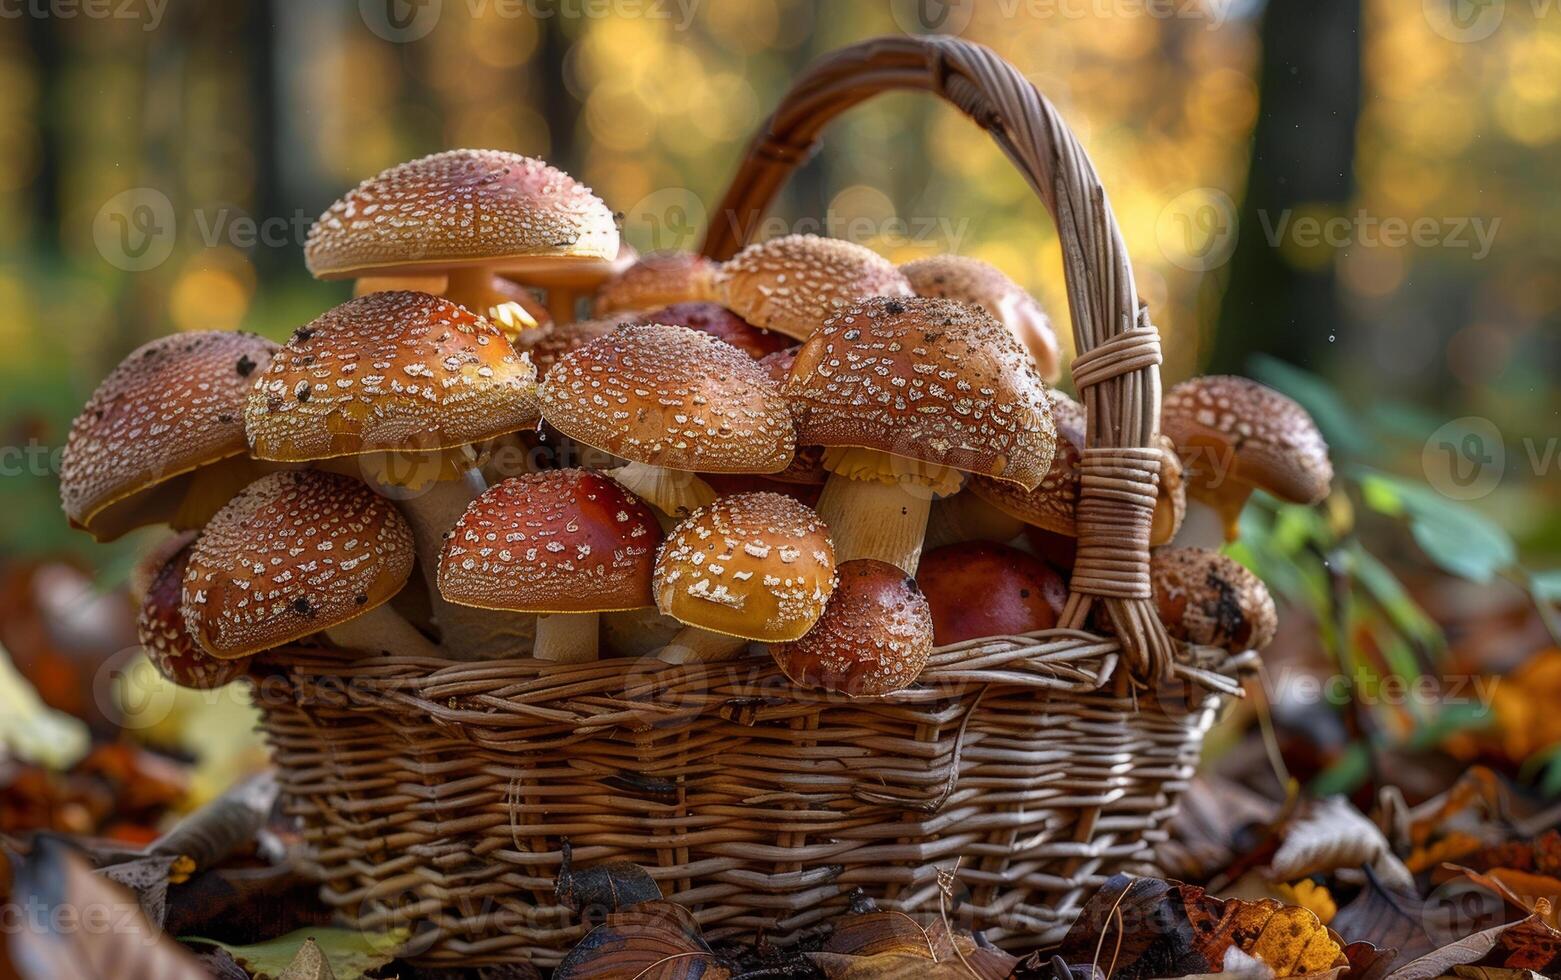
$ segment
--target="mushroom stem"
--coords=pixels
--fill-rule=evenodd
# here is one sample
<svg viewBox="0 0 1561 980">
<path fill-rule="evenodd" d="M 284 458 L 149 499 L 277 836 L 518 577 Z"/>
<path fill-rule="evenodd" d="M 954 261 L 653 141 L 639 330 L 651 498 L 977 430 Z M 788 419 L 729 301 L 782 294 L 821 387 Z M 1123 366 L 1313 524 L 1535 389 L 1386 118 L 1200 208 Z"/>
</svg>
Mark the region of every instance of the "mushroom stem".
<svg viewBox="0 0 1561 980">
<path fill-rule="evenodd" d="M 344 649 L 373 654 L 406 655 L 440 658 L 442 652 L 387 604 L 381 604 L 353 619 L 325 631 L 326 637 L 335 645 Z"/>
<path fill-rule="evenodd" d="M 487 318 L 500 328 L 511 341 L 519 343 L 522 334 L 539 328 L 537 321 L 524 306 L 503 290 L 498 278 L 491 270 L 481 267 L 451 270 L 444 293 L 445 298 Z"/>
<path fill-rule="evenodd" d="M 648 502 L 674 523 L 685 518 L 694 511 L 713 502 L 719 496 L 711 486 L 694 473 L 631 461 L 625 465 L 609 471 L 610 475 L 627 489 Z"/>
<path fill-rule="evenodd" d="M 1226 518 L 1215 508 L 1200 501 L 1188 499 L 1185 520 L 1167 547 L 1174 548 L 1203 548 L 1218 551 L 1225 542 Z"/>
<path fill-rule="evenodd" d="M 926 530 L 924 549 L 929 550 L 947 545 L 972 541 L 987 541 L 1003 543 L 1011 540 L 1023 531 L 1024 523 L 986 502 L 972 492 L 961 492 L 932 504 Z"/>
<path fill-rule="evenodd" d="M 546 291 L 546 304 L 555 324 L 566 325 L 576 321 L 580 295 L 577 291 L 560 286 L 549 286 Z"/>
<path fill-rule="evenodd" d="M 598 655 L 598 614 L 593 612 L 542 615 L 537 618 L 534 655 L 538 659 L 562 663 L 578 663 L 594 661 Z"/>
<path fill-rule="evenodd" d="M 726 660 L 734 658 L 748 646 L 749 641 L 743 638 L 696 627 L 684 626 L 658 654 L 659 659 L 669 664 L 680 664 Z"/>
<path fill-rule="evenodd" d="M 914 576 L 920 558 L 933 495 L 928 489 L 896 482 L 887 483 L 872 479 L 860 481 L 834 472 L 825 485 L 816 508 L 818 515 L 829 527 L 837 562 L 868 558 L 887 562 Z"/>
</svg>

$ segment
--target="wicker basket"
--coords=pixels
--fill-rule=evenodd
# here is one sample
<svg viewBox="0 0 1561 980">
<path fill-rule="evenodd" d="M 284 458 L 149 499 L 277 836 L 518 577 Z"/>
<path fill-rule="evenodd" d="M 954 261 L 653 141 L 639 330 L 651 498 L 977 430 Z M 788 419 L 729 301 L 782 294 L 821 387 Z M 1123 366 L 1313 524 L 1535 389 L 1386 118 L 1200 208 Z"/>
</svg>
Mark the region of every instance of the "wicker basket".
<svg viewBox="0 0 1561 980">
<path fill-rule="evenodd" d="M 795 688 L 764 657 L 675 667 L 630 659 L 562 666 L 526 658 L 473 664 L 397 657 L 352 664 L 301 648 L 277 653 L 255 689 L 290 811 L 302 819 L 311 865 L 342 920 L 365 929 L 412 926 L 419 963 L 557 962 L 585 930 L 552 894 L 566 838 L 580 864 L 627 859 L 648 868 L 668 897 L 693 909 L 711 939 L 761 933 L 782 943 L 839 912 L 858 888 L 888 908 L 947 915 L 1005 945 L 1027 948 L 1059 938 L 1087 894 L 1113 871 L 1145 861 L 1193 771 L 1217 706 L 1240 689 L 1230 675 L 1240 658 L 1171 646 L 1148 603 L 1147 545 L 1160 456 L 1153 446 L 1159 406 L 1159 338 L 1138 303 L 1125 248 L 1091 164 L 1049 103 L 1013 68 L 987 49 L 952 39 L 884 38 L 856 45 L 819 62 L 798 81 L 754 143 L 711 229 L 706 254 L 727 259 L 835 114 L 885 89 L 922 89 L 943 96 L 987 130 L 1030 181 L 1058 224 L 1078 355 L 1071 369 L 1089 417 L 1078 524 L 1081 539 L 1063 629 L 939 648 L 916 687 L 885 698 L 851 700 Z M 1083 631 L 1103 616 L 1114 626 L 1110 638 Z"/>
</svg>

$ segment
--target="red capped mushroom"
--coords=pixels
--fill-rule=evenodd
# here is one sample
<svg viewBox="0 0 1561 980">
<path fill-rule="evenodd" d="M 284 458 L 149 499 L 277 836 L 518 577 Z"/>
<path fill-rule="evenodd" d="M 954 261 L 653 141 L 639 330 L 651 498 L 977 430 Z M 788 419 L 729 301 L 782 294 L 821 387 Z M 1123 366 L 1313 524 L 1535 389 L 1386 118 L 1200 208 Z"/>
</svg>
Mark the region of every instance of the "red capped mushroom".
<svg viewBox="0 0 1561 980">
<path fill-rule="evenodd" d="M 138 639 L 149 660 L 160 675 L 177 686 L 200 690 L 211 690 L 233 682 L 246 674 L 252 658 L 219 659 L 200 648 L 187 627 L 181 608 L 183 583 L 194 544 L 192 536 L 175 552 L 157 567 L 146 588 L 137 619 Z"/>
<path fill-rule="evenodd" d="M 995 266 L 975 258 L 946 254 L 912 261 L 899 267 L 916 294 L 925 297 L 943 298 L 980 306 L 1005 326 L 1029 352 L 1041 377 L 1048 382 L 1055 382 L 1060 375 L 1060 359 L 1058 339 L 1049 318 L 1034 297 Z"/>
<path fill-rule="evenodd" d="M 821 617 L 803 637 L 791 642 L 772 644 L 769 649 L 778 666 L 794 683 L 853 696 L 879 696 L 904 688 L 914 681 L 927 662 L 933 643 L 933 620 L 928 601 L 912 578 L 895 566 L 872 559 L 858 559 L 837 565 L 837 584 Z"/>
<path fill-rule="evenodd" d="M 993 542 L 969 542 L 931 550 L 925 555 L 916 579 L 930 604 L 936 645 L 942 646 L 980 637 L 1017 635 L 1054 628 L 1067 599 L 1067 588 L 1058 572 L 1025 552 Z"/>
</svg>

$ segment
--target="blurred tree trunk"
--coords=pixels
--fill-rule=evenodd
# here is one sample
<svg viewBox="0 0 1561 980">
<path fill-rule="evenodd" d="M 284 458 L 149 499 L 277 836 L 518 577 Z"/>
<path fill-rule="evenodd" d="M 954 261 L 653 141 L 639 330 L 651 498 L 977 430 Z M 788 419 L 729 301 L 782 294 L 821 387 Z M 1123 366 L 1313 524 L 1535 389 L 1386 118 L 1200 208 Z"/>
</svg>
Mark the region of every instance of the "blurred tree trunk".
<svg viewBox="0 0 1561 980">
<path fill-rule="evenodd" d="M 543 81 L 543 91 L 548 94 L 543 100 L 542 112 L 548 127 L 550 148 L 549 161 L 572 173 L 580 173 L 583 157 L 578 154 L 575 144 L 575 125 L 583 107 L 568 85 L 563 83 L 567 71 L 565 60 L 572 43 L 562 25 L 566 18 L 550 17 L 539 21 L 540 41 L 538 75 Z"/>
<path fill-rule="evenodd" d="M 1268 0 L 1261 25 L 1262 65 L 1259 81 L 1260 114 L 1255 128 L 1246 197 L 1240 209 L 1238 242 L 1230 263 L 1230 285 L 1225 295 L 1212 345 L 1211 371 L 1241 371 L 1257 351 L 1312 368 L 1325 357 L 1343 316 L 1332 261 L 1310 269 L 1288 262 L 1281 238 L 1301 210 L 1314 205 L 1343 211 L 1352 197 L 1356 127 L 1361 96 L 1361 0 Z"/>
</svg>

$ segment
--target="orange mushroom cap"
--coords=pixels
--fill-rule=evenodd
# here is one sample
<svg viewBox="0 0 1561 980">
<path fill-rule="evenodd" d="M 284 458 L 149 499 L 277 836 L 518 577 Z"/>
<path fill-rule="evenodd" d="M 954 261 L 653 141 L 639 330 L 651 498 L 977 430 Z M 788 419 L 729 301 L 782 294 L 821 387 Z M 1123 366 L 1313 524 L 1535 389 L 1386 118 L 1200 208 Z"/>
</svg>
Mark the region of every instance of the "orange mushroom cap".
<svg viewBox="0 0 1561 980">
<path fill-rule="evenodd" d="M 1025 552 L 993 542 L 970 541 L 935 549 L 923 555 L 916 578 L 930 604 L 936 643 L 941 646 L 981 637 L 1015 635 L 1053 628 L 1067 597 L 1067 588 L 1058 572 Z"/>
<path fill-rule="evenodd" d="M 714 296 L 714 282 L 718 268 L 716 263 L 701 254 L 685 252 L 659 252 L 640 257 L 636 263 L 602 286 L 596 297 L 594 309 L 598 316 L 621 312 L 648 310 L 678 303 L 708 300 Z"/>
<path fill-rule="evenodd" d="M 914 294 L 902 273 L 885 259 L 865 247 L 847 241 L 797 233 L 748 246 L 722 266 L 716 280 L 717 299 L 749 323 L 804 340 L 837 311 L 873 295 L 908 297 Z"/>
<path fill-rule="evenodd" d="M 1221 553 L 1199 547 L 1156 550 L 1151 557 L 1150 574 L 1152 590 L 1160 618 L 1173 638 L 1198 645 L 1222 647 L 1232 652 L 1260 649 L 1272 641 L 1277 631 L 1277 611 L 1266 585 L 1248 569 Z"/>
</svg>

